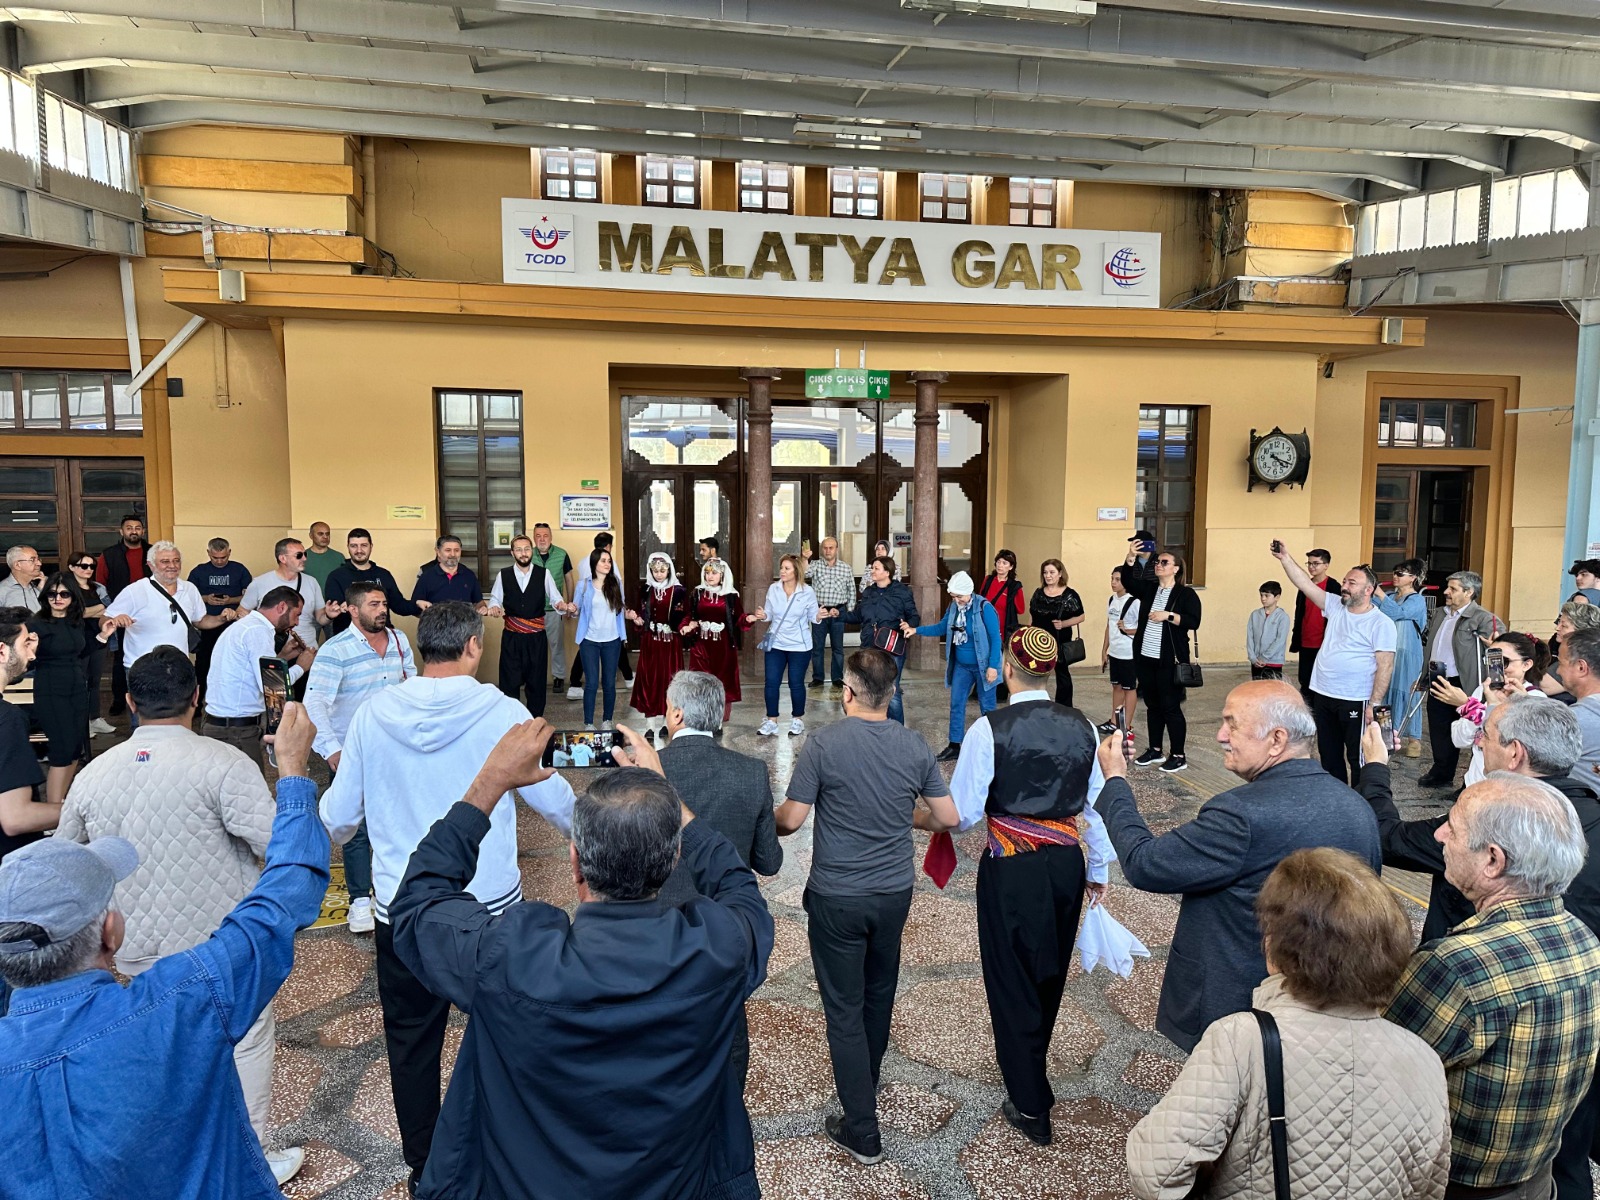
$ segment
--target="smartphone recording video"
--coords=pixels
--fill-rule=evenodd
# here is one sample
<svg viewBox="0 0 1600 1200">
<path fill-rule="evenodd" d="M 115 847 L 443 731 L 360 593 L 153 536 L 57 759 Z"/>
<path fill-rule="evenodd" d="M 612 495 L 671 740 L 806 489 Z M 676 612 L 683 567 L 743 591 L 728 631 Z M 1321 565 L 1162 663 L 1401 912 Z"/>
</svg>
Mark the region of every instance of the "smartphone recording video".
<svg viewBox="0 0 1600 1200">
<path fill-rule="evenodd" d="M 1375 722 L 1379 725 L 1385 746 L 1392 750 L 1398 750 L 1399 746 L 1395 736 L 1392 708 L 1388 705 L 1375 705 L 1372 709 L 1372 715 Z"/>
<path fill-rule="evenodd" d="M 626 744 L 612 731 L 575 730 L 553 732 L 544 752 L 541 765 L 551 768 L 597 768 L 618 766 L 610 751 Z"/>
<path fill-rule="evenodd" d="M 264 734 L 275 735 L 283 719 L 285 707 L 292 697 L 289 676 L 289 664 L 283 660 L 272 656 L 264 656 L 259 659 L 259 666 L 265 715 Z M 274 746 L 269 742 L 265 748 L 269 765 L 276 770 L 277 764 Z"/>
<path fill-rule="evenodd" d="M 1496 648 L 1491 648 L 1486 651 L 1485 657 L 1486 679 L 1487 686 L 1496 689 L 1503 689 L 1506 684 L 1504 651 Z"/>
</svg>

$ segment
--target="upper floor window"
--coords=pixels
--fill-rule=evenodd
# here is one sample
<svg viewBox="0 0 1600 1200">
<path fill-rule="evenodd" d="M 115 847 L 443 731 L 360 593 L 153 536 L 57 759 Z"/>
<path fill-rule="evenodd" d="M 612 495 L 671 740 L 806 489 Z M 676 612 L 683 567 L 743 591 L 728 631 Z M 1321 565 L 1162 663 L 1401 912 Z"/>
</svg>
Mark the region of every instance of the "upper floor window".
<svg viewBox="0 0 1600 1200">
<path fill-rule="evenodd" d="M 1183 407 L 1141 407 L 1137 449 L 1135 526 L 1154 532 L 1160 550 L 1181 553 L 1189 564 L 1185 582 L 1194 583 L 1194 519 L 1196 479 L 1196 432 L 1198 409 Z"/>
<path fill-rule="evenodd" d="M 1017 226 L 1054 227 L 1056 220 L 1056 180 L 1022 177 L 1012 177 L 1009 181 L 1009 225 Z"/>
<path fill-rule="evenodd" d="M 0 432 L 34 431 L 57 433 L 141 433 L 144 426 L 140 394 L 123 395 L 132 375 L 126 372 L 63 372 L 0 369 Z"/>
<path fill-rule="evenodd" d="M 830 214 L 834 216 L 879 219 L 883 216 L 882 205 L 882 172 L 874 168 L 848 168 L 830 167 Z"/>
<path fill-rule="evenodd" d="M 643 160 L 643 203 L 648 206 L 683 208 L 698 208 L 700 204 L 700 174 L 698 161 L 691 157 L 646 156 Z"/>
<path fill-rule="evenodd" d="M 1478 402 L 1470 400 L 1401 400 L 1381 399 L 1377 441 L 1380 447 L 1448 449 L 1477 449 L 1476 421 Z"/>
<path fill-rule="evenodd" d="M 744 162 L 739 164 L 739 212 L 793 213 L 793 169 L 786 165 L 761 162 Z"/>
<path fill-rule="evenodd" d="M 971 219 L 971 200 L 972 182 L 970 176 L 925 173 L 920 176 L 920 220 L 927 222 L 969 223 Z"/>
<path fill-rule="evenodd" d="M 562 148 L 543 150 L 541 157 L 542 195 L 543 199 L 585 202 L 597 202 L 601 201 L 600 156 L 596 151 Z"/>
</svg>

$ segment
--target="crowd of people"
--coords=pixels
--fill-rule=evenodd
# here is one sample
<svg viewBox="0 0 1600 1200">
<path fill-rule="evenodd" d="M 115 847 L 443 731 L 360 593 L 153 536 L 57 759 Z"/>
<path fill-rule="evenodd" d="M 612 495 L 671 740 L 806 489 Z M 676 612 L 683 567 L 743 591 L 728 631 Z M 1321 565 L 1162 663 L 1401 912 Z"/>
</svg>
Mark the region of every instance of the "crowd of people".
<svg viewBox="0 0 1600 1200">
<path fill-rule="evenodd" d="M 9 1081 L 0 1130 L 49 1154 L 15 1156 L 0 1194 L 276 1197 L 304 1154 L 269 1141 L 277 992 L 292 968 L 295 933 L 317 918 L 340 844 L 352 932 L 372 934 L 388 1069 L 410 1193 L 432 1199 L 523 1195 L 740 1199 L 760 1195 L 744 1091 L 751 1053 L 744 1001 L 764 982 L 775 926 L 756 880 L 782 869 L 785 839 L 812 824 L 803 911 L 839 1105 L 824 1133 L 862 1165 L 884 1158 L 877 1102 L 918 866 L 913 831 L 932 835 L 923 870 L 942 888 L 956 862 L 949 835 L 985 825 L 975 896 L 982 976 L 1008 1124 L 1036 1146 L 1053 1142 L 1050 1048 L 1084 911 L 1103 905 L 1114 861 L 1131 887 L 1180 897 L 1155 1027 L 1189 1057 L 1170 1092 L 1129 1134 L 1127 1173 L 1136 1196 L 1578 1200 L 1600 1135 L 1600 842 L 1600 563 L 1574 564 L 1580 590 L 1561 608 L 1554 648 L 1481 607 L 1482 578 L 1456 571 L 1430 610 L 1420 561 L 1398 564 L 1389 589 L 1365 563 L 1333 580 L 1329 553 L 1271 547 L 1296 595 L 1292 619 L 1270 579 L 1245 629 L 1251 679 L 1226 693 L 1216 740 L 1237 783 L 1176 828 L 1153 830 L 1127 777 L 1139 768 L 1187 769 L 1186 693 L 1199 684 L 1202 601 L 1182 555 L 1140 530 L 1111 576 L 1100 664 L 1110 681 L 1114 720 L 1100 726 L 1072 704 L 1087 612 L 1060 559 L 1046 559 L 1030 597 L 1007 550 L 980 583 L 956 571 L 942 618 L 926 625 L 886 545 L 858 581 L 834 540 L 780 562 L 768 593 L 747 609 L 712 538 L 684 582 L 668 554 L 649 554 L 637 585 L 622 581 L 609 534 L 575 564 L 543 524 L 516 540 L 487 592 L 446 535 L 407 593 L 373 558 L 371 532 L 353 528 L 340 556 L 324 523 L 275 545 L 275 568 L 253 577 L 219 537 L 186 579 L 178 550 L 127 518 L 117 544 L 45 578 L 34 551 L 13 546 L 0 606 L 0 674 L 9 686 L 31 672 L 43 766 L 21 709 L 0 698 L 0 1071 Z M 760 624 L 766 736 L 777 736 L 785 682 L 798 752 L 776 805 L 767 764 L 721 743 L 740 685 L 741 639 Z M 523 898 L 516 853 L 519 801 L 567 838 L 578 912 Z M 581 703 L 585 730 L 617 738 L 616 763 L 579 795 L 551 765 L 547 687 Z M 910 638 L 940 638 L 950 702 L 947 744 L 938 754 L 905 723 L 902 677 Z M 1393 799 L 1390 757 L 1419 758 L 1424 704 L 1433 758 L 1422 785 L 1459 787 L 1443 816 L 1403 820 Z M 89 759 L 103 659 L 110 655 L 133 735 Z M 1420 945 L 1380 871 L 1387 866 L 1428 874 L 1432 890 Z M 269 732 L 260 660 L 277 659 L 296 695 Z M 454 1074 L 441 1098 L 442 1054 L 451 1006 L 470 1014 Z M 809 688 L 837 686 L 843 718 L 806 730 Z M 480 683 L 487 620 L 502 620 L 498 685 Z M 619 674 L 644 731 L 617 722 Z M 573 621 L 577 654 L 568 675 L 562 622 Z M 415 648 L 390 616 L 417 616 Z M 310 777 L 314 757 L 329 768 L 321 797 Z M 1299 688 L 1283 679 L 1289 653 L 1299 654 Z M 1143 697 L 1145 746 L 1131 730 Z"/>
</svg>

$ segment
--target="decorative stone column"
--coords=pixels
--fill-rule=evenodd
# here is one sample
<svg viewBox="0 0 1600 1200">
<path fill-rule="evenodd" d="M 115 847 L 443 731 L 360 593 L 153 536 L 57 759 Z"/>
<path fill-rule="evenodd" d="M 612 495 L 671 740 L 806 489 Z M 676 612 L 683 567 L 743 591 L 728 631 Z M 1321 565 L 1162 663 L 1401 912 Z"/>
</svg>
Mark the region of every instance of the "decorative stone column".
<svg viewBox="0 0 1600 1200">
<path fill-rule="evenodd" d="M 763 604 L 771 580 L 772 536 L 772 422 L 771 383 L 782 377 L 778 368 L 740 368 L 740 376 L 748 382 L 746 476 L 748 491 L 744 512 L 744 577 L 741 592 L 745 610 L 750 613 Z M 747 653 L 751 652 L 757 638 L 748 636 L 744 642 Z"/>
<path fill-rule="evenodd" d="M 946 372 L 911 372 L 908 378 L 916 387 L 912 539 L 909 573 L 914 596 L 923 623 L 936 621 L 943 610 L 943 596 L 938 574 L 938 534 L 939 512 L 938 453 L 937 439 L 939 387 L 950 378 Z M 940 660 L 940 645 L 935 639 L 913 639 L 910 651 L 910 665 L 919 668 L 937 668 Z"/>
</svg>

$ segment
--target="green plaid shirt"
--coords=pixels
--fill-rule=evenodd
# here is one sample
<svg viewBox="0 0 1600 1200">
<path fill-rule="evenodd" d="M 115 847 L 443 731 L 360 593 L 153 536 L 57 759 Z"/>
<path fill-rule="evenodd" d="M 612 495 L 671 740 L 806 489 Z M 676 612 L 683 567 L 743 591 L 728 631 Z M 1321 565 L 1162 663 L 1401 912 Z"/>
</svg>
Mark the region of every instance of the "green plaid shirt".
<svg viewBox="0 0 1600 1200">
<path fill-rule="evenodd" d="M 1452 1124 L 1451 1182 L 1470 1187 L 1507 1187 L 1527 1181 L 1554 1158 L 1564 1125 L 1589 1087 L 1600 1042 L 1600 941 L 1555 898 L 1505 901 L 1463 922 L 1448 935 L 1419 949 L 1408 966 L 1386 1016 L 1436 1048 L 1446 1069 Z"/>
</svg>

